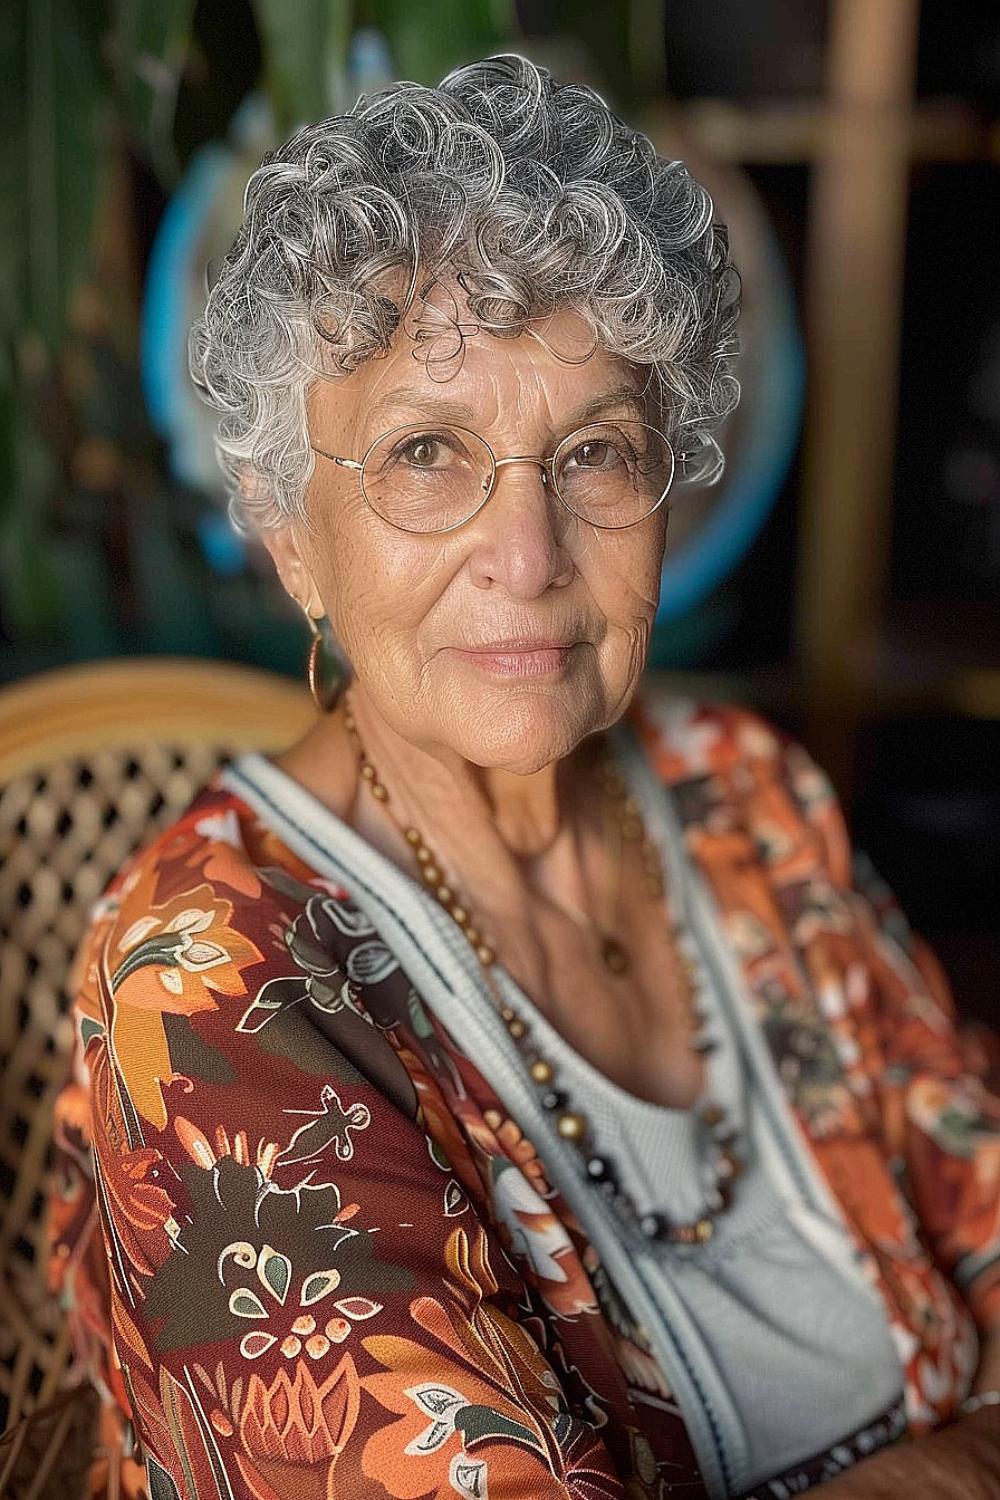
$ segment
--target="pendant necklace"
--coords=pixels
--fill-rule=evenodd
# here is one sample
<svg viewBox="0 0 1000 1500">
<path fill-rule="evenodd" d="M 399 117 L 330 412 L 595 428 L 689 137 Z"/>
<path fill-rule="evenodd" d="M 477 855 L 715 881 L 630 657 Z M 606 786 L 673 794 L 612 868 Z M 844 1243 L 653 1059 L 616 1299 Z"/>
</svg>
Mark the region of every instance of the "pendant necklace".
<svg viewBox="0 0 1000 1500">
<path fill-rule="evenodd" d="M 702 1212 L 693 1222 L 681 1223 L 660 1212 L 640 1213 L 628 1193 L 618 1183 L 612 1164 L 592 1148 L 588 1118 L 557 1085 L 555 1068 L 533 1045 L 528 1022 L 500 995 L 493 971 L 497 963 L 497 951 L 479 927 L 469 904 L 447 880 L 444 868 L 416 826 L 402 824 L 395 816 L 387 789 L 365 749 L 348 695 L 345 699 L 344 722 L 356 752 L 360 777 L 411 851 L 421 881 L 463 933 L 476 956 L 507 1031 L 525 1060 L 530 1078 L 540 1090 L 539 1105 L 552 1116 L 557 1134 L 580 1151 L 588 1179 L 619 1213 L 651 1241 L 693 1245 L 711 1240 L 716 1219 L 727 1209 L 743 1165 L 737 1151 L 737 1135 L 721 1106 L 702 1103 L 695 1110 L 711 1142 L 713 1183 Z M 638 805 L 629 793 L 609 754 L 598 763 L 597 774 L 603 796 L 606 839 L 610 839 L 613 877 L 600 924 L 576 908 L 567 911 L 580 926 L 595 935 L 602 963 L 616 979 L 628 975 L 632 960 L 627 946 L 612 930 L 614 914 L 610 902 L 619 903 L 623 846 L 640 843 L 646 894 L 663 904 L 665 896 L 658 857 L 645 830 Z M 698 965 L 681 947 L 682 934 L 668 916 L 668 937 L 677 983 L 691 1030 L 691 1046 L 700 1056 L 712 1051 L 714 1043 L 698 1034 L 703 1023 L 696 1006 Z"/>
</svg>

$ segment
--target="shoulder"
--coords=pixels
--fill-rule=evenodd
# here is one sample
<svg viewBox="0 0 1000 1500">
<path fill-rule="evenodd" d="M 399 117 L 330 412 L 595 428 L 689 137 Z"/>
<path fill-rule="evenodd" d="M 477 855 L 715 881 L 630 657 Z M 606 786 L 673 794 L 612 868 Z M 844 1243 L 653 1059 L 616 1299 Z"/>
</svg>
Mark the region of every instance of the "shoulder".
<svg viewBox="0 0 1000 1500">
<path fill-rule="evenodd" d="M 795 737 L 753 710 L 738 704 L 711 703 L 669 693 L 656 684 L 646 687 L 632 710 L 632 722 L 660 778 L 668 783 L 709 776 L 731 777 L 737 784 L 747 785 L 752 779 L 785 779 L 811 806 L 836 798 L 830 780 Z"/>
<path fill-rule="evenodd" d="M 79 958 L 76 979 L 77 1009 L 87 1062 L 107 1053 L 137 1119 L 163 1131 L 175 1106 L 191 1114 L 191 1090 L 204 1099 L 218 1089 L 233 1090 L 259 1111 L 302 1090 L 304 1079 L 367 1075 L 394 1104 L 413 1114 L 413 1091 L 373 1017 L 389 1026 L 406 1007 L 408 987 L 399 965 L 346 890 L 309 869 L 226 786 L 216 784 L 198 799 L 186 814 L 126 864 L 99 903 Z"/>
<path fill-rule="evenodd" d="M 147 1012 L 189 1013 L 225 997 L 234 998 L 247 994 L 249 971 L 265 963 L 283 931 L 303 909 L 313 889 L 314 874 L 287 849 L 242 800 L 217 780 L 199 796 L 182 816 L 124 863 L 94 907 L 78 952 L 72 980 L 79 1015 L 106 1022 L 114 1001 L 134 999 Z"/>
<path fill-rule="evenodd" d="M 82 950 L 83 955 L 106 942 L 112 930 L 139 924 L 149 932 L 164 924 L 189 928 L 199 920 L 193 915 L 196 907 L 226 908 L 230 914 L 240 908 L 244 920 L 251 921 L 267 891 L 260 873 L 269 866 L 278 866 L 305 883 L 313 873 L 289 852 L 241 799 L 216 780 L 197 797 L 185 813 L 123 863 L 94 907 Z"/>
<path fill-rule="evenodd" d="M 685 780 L 698 776 L 725 774 L 741 764 L 774 761 L 780 754 L 784 738 L 776 728 L 754 712 L 738 705 L 701 702 L 692 698 L 675 695 L 654 684 L 646 687 L 632 710 L 633 722 L 652 761 L 662 779 L 669 782 Z"/>
<path fill-rule="evenodd" d="M 259 870 L 277 865 L 304 882 L 317 878 L 314 871 L 287 847 L 268 823 L 219 777 L 203 790 L 182 815 L 125 861 L 105 893 L 105 900 L 134 904 L 137 890 L 179 884 L 198 876 L 202 881 L 228 889 L 234 895 L 244 893 L 256 899 L 260 896 Z"/>
<path fill-rule="evenodd" d="M 632 722 L 652 767 L 662 782 L 679 794 L 687 826 L 708 819 L 710 811 L 721 822 L 742 826 L 759 846 L 798 851 L 809 844 L 818 863 L 840 884 L 850 883 L 851 857 L 850 842 L 837 796 L 829 777 L 795 737 L 751 709 L 735 704 L 706 703 L 667 693 L 655 683 L 645 689 L 632 711 Z"/>
</svg>

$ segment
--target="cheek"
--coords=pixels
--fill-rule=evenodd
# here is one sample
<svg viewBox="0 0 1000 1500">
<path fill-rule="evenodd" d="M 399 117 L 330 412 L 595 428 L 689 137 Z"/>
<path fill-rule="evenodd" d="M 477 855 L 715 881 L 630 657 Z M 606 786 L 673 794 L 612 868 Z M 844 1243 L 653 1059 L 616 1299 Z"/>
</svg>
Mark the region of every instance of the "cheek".
<svg viewBox="0 0 1000 1500">
<path fill-rule="evenodd" d="M 646 630 L 650 627 L 658 605 L 666 526 L 656 517 L 632 532 L 616 534 L 591 532 L 589 536 L 581 537 L 581 547 L 576 559 L 578 567 L 595 601 L 611 627 Z"/>
<path fill-rule="evenodd" d="M 664 535 L 664 528 L 659 526 L 652 537 L 637 539 L 639 546 L 621 546 L 607 561 L 599 602 L 605 614 L 607 629 L 604 668 L 607 689 L 610 695 L 612 720 L 623 711 L 635 690 L 647 663 L 651 634 L 659 602 Z"/>
<path fill-rule="evenodd" d="M 318 529 L 311 546 L 314 575 L 336 636 L 353 660 L 359 652 L 369 654 L 386 635 L 398 636 L 413 632 L 441 593 L 441 547 L 391 531 L 364 509 L 360 514 L 354 506 L 345 506 L 335 519 Z"/>
</svg>

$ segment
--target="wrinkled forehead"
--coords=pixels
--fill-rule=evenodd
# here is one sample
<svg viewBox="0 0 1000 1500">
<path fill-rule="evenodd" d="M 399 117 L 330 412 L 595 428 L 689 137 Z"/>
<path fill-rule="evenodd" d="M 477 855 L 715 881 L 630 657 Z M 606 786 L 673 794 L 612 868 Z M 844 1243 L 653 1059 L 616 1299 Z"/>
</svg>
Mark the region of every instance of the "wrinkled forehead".
<svg viewBox="0 0 1000 1500">
<path fill-rule="evenodd" d="M 531 406 L 533 393 L 556 420 L 587 411 L 589 405 L 617 397 L 640 417 L 647 415 L 650 369 L 630 362 L 602 347 L 592 323 L 583 311 L 570 305 L 526 314 L 518 323 L 491 322 L 487 314 L 473 315 L 461 275 L 422 277 L 411 290 L 410 300 L 386 354 L 370 358 L 346 376 L 314 382 L 309 395 L 310 429 L 330 434 L 331 423 L 344 432 L 383 426 L 419 419 L 425 412 L 468 425 L 493 422 L 506 410 Z"/>
</svg>

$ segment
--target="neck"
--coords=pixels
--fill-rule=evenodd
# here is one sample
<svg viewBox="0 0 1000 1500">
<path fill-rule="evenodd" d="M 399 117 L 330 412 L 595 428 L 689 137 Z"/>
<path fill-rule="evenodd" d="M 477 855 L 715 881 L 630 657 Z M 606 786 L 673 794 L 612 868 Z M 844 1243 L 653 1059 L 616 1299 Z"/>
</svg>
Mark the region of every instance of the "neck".
<svg viewBox="0 0 1000 1500">
<path fill-rule="evenodd" d="M 491 844 L 497 839 L 517 861 L 530 861 L 541 857 L 557 843 L 564 824 L 563 792 L 565 779 L 563 762 L 555 761 L 528 775 L 474 765 L 454 753 L 413 744 L 400 735 L 369 705 L 362 689 L 352 689 L 350 705 L 360 744 L 390 791 L 393 821 L 411 823 L 440 839 L 451 831 L 470 843 L 485 836 Z M 358 805 L 357 814 L 364 821 L 365 806 Z M 358 798 L 363 798 L 364 788 L 358 787 Z"/>
</svg>

